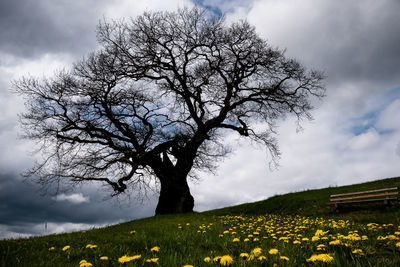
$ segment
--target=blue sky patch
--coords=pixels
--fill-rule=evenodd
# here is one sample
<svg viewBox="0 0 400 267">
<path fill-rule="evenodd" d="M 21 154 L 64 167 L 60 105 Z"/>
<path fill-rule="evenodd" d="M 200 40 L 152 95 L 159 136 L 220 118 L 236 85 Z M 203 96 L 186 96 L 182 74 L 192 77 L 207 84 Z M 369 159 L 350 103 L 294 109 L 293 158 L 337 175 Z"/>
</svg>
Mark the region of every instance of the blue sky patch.
<svg viewBox="0 0 400 267">
<path fill-rule="evenodd" d="M 395 100 L 400 98 L 400 87 L 396 87 L 379 95 L 373 100 L 374 102 L 368 112 L 364 113 L 362 116 L 355 118 L 351 119 L 353 126 L 351 132 L 355 135 L 359 135 L 366 132 L 371 128 L 375 128 L 379 134 L 387 134 L 393 131 L 380 129 L 376 125 L 376 124 L 380 115 L 382 111 L 386 108 Z"/>
<path fill-rule="evenodd" d="M 220 8 L 216 6 L 214 6 L 208 5 L 204 3 L 204 0 L 193 0 L 193 2 L 197 5 L 206 9 L 210 11 L 215 15 L 218 17 L 221 17 L 223 14 Z"/>
</svg>

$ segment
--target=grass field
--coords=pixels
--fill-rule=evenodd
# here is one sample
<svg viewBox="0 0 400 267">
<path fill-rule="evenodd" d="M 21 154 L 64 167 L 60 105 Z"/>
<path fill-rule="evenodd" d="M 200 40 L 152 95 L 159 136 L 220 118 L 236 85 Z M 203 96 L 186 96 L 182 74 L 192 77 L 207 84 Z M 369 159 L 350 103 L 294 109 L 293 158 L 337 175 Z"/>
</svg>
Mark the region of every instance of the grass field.
<svg viewBox="0 0 400 267">
<path fill-rule="evenodd" d="M 129 222 L 109 227 L 67 234 L 58 234 L 40 237 L 0 241 L 0 266 L 165 266 L 169 267 L 190 266 L 350 266 L 400 266 L 400 218 L 399 203 L 388 207 L 381 205 L 354 206 L 338 212 L 326 205 L 330 194 L 398 186 L 400 185 L 400 178 L 391 178 L 368 183 L 343 187 L 334 187 L 275 196 L 266 200 L 207 212 L 178 215 L 158 216 Z"/>
</svg>

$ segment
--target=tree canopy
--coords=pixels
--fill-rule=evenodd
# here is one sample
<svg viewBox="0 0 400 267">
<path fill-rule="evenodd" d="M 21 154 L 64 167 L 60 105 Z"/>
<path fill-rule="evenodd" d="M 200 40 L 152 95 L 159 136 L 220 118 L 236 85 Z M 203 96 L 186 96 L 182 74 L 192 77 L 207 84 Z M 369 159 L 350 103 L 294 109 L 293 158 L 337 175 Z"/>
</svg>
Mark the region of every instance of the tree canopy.
<svg viewBox="0 0 400 267">
<path fill-rule="evenodd" d="M 228 151 L 221 138 L 230 131 L 264 144 L 275 159 L 279 154 L 275 134 L 276 120 L 292 113 L 299 119 L 310 118 L 312 97 L 320 98 L 324 95 L 323 76 L 321 72 L 307 69 L 294 59 L 285 57 L 283 50 L 271 47 L 247 21 L 240 21 L 227 25 L 223 18 L 216 18 L 199 8 L 179 10 L 175 12 L 147 12 L 131 20 L 104 21 L 98 25 L 97 36 L 101 48 L 75 64 L 70 70 L 60 71 L 50 78 L 24 77 L 14 83 L 15 90 L 26 97 L 27 111 L 20 116 L 26 138 L 41 142 L 42 160 L 31 171 L 42 183 L 63 180 L 79 183 L 87 181 L 97 181 L 110 186 L 115 194 L 125 192 L 129 187 L 140 190 L 149 186 L 155 181 L 160 184 L 160 197 L 156 214 L 192 211 L 194 203 L 187 184 L 187 177 L 200 169 L 213 169 L 217 158 L 225 156 Z"/>
</svg>

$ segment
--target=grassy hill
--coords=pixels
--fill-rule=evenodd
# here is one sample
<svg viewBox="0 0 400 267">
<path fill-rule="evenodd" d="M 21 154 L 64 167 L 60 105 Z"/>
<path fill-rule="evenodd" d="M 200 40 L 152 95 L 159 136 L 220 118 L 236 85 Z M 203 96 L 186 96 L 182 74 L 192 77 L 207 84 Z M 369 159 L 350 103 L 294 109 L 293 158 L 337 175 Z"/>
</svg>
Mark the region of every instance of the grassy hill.
<svg viewBox="0 0 400 267">
<path fill-rule="evenodd" d="M 269 213 L 276 214 L 294 215 L 298 214 L 308 216 L 316 216 L 336 218 L 344 218 L 366 223 L 371 222 L 385 223 L 392 222 L 390 223 L 400 224 L 400 212 L 399 205 L 393 205 L 389 207 L 385 207 L 381 203 L 377 204 L 360 205 L 344 207 L 339 212 L 333 208 L 327 205 L 330 195 L 352 192 L 363 191 L 385 188 L 396 187 L 400 188 L 400 177 L 377 180 L 353 185 L 310 190 L 274 196 L 265 200 L 252 203 L 248 203 L 205 212 L 205 214 L 221 215 L 230 214 L 239 214 L 256 215 Z"/>
<path fill-rule="evenodd" d="M 338 212 L 333 208 L 325 206 L 331 194 L 398 186 L 400 185 L 400 177 L 347 186 L 320 189 L 275 196 L 263 201 L 199 213 L 159 216 L 137 220 L 103 228 L 66 234 L 57 234 L 40 237 L 0 241 L 0 266 L 164 266 L 168 267 L 191 266 L 276 266 L 308 266 L 312 265 L 333 266 L 400 266 L 400 252 L 399 203 L 387 208 L 381 204 L 351 207 Z"/>
</svg>

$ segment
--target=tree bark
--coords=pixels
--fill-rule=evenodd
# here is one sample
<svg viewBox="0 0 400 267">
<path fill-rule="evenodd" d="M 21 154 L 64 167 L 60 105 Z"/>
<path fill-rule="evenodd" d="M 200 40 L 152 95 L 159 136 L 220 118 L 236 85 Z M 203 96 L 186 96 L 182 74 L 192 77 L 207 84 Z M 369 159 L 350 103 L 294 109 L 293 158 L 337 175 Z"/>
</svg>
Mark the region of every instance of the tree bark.
<svg viewBox="0 0 400 267">
<path fill-rule="evenodd" d="M 174 166 L 166 152 L 162 152 L 162 156 L 154 156 L 150 162 L 151 166 L 160 182 L 161 186 L 159 200 L 156 209 L 155 215 L 183 213 L 192 212 L 194 205 L 194 199 L 190 193 L 189 187 L 187 181 L 187 176 L 193 164 L 193 156 L 189 156 L 189 154 L 184 154 L 187 156 L 184 160 L 180 159 Z"/>
<path fill-rule="evenodd" d="M 178 175 L 174 174 L 168 175 L 160 179 L 161 185 L 161 189 L 158 204 L 156 208 L 156 215 L 167 214 L 185 213 L 193 211 L 194 203 L 194 199 L 190 193 L 189 187 L 186 179 L 186 175 Z"/>
</svg>

